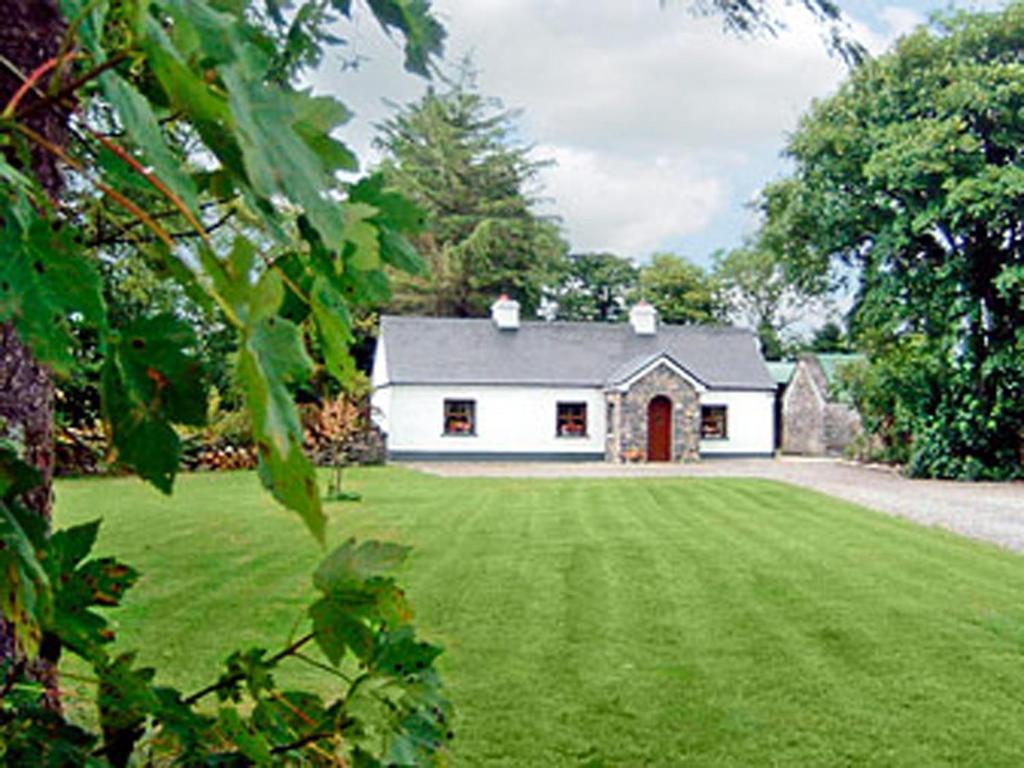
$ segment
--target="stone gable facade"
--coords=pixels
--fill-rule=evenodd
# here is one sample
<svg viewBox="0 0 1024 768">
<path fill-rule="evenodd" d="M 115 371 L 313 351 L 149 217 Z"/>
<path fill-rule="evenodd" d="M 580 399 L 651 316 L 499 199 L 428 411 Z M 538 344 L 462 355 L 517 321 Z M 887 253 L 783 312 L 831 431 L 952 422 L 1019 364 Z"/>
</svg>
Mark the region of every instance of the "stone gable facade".
<svg viewBox="0 0 1024 768">
<path fill-rule="evenodd" d="M 646 461 L 648 445 L 648 408 L 654 397 L 666 396 L 672 403 L 671 461 L 688 461 L 699 459 L 700 423 L 700 407 L 699 394 L 692 384 L 663 362 L 637 380 L 625 392 L 615 391 L 607 393 L 609 424 L 606 458 L 612 462 Z"/>
<path fill-rule="evenodd" d="M 784 423 L 782 449 L 785 453 L 809 455 L 824 455 L 826 451 L 825 438 L 825 416 L 827 380 L 818 362 L 812 357 L 805 357 L 798 362 L 783 397 L 783 415 Z"/>
<path fill-rule="evenodd" d="M 807 355 L 799 359 L 784 393 L 782 402 L 783 430 L 782 450 L 786 453 L 816 456 L 839 453 L 846 447 L 861 430 L 859 414 L 847 405 L 830 400 L 829 383 L 820 363 L 814 355 Z"/>
</svg>

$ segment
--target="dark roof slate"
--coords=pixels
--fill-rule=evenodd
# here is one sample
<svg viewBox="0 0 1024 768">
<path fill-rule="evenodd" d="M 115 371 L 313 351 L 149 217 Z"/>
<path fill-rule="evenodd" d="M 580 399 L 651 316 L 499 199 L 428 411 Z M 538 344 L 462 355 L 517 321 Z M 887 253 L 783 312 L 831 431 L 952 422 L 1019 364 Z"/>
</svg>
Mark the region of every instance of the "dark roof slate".
<svg viewBox="0 0 1024 768">
<path fill-rule="evenodd" d="M 662 354 L 667 355 L 709 388 L 775 390 L 774 382 L 758 350 L 756 337 L 749 331 L 732 327 L 660 325 L 655 336 L 638 336 L 628 323 L 554 322 L 523 322 L 517 330 L 499 330 L 490 319 L 433 318 L 382 316 L 380 337 L 384 341 L 389 382 L 400 384 L 533 384 L 561 386 L 604 386 L 619 382 L 638 370 Z"/>
</svg>

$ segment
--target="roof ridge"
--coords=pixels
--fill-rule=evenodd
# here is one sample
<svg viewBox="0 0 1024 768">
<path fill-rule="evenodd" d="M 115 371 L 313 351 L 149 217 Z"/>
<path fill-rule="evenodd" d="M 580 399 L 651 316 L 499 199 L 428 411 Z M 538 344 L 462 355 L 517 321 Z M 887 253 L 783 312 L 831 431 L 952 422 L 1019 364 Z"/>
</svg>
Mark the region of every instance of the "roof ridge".
<svg viewBox="0 0 1024 768">
<path fill-rule="evenodd" d="M 554 320 L 522 320 L 519 328 L 528 327 L 534 328 L 543 327 L 626 328 L 630 325 L 625 321 Z M 452 323 L 472 323 L 476 324 L 493 322 L 490 317 L 459 317 L 412 315 L 380 314 L 380 320 L 405 322 Z M 754 330 L 740 326 L 725 324 L 678 324 L 660 323 L 657 329 L 671 332 L 682 330 L 697 332 L 754 334 Z"/>
</svg>

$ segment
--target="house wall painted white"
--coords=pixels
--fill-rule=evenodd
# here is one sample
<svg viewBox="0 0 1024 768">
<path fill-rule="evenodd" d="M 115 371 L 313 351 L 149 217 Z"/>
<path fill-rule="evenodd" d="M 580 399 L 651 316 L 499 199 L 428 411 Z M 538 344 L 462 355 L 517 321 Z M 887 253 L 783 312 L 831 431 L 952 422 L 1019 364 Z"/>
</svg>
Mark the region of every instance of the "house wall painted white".
<svg viewBox="0 0 1024 768">
<path fill-rule="evenodd" d="M 558 387 L 397 385 L 375 389 L 372 400 L 376 423 L 388 436 L 388 450 L 394 454 L 471 454 L 592 455 L 595 459 L 604 456 L 607 412 L 604 391 L 592 388 L 564 388 Z M 711 390 L 701 393 L 701 405 L 721 405 L 727 408 L 727 439 L 700 440 L 701 455 L 771 455 L 774 450 L 774 394 L 764 392 Z M 476 435 L 445 435 L 443 421 L 445 399 L 472 400 L 476 403 Z M 587 406 L 587 435 L 583 437 L 556 436 L 556 415 L 558 402 L 585 402 Z"/>
<path fill-rule="evenodd" d="M 383 338 L 378 338 L 371 374 L 371 418 L 384 434 L 389 434 L 390 421 L 389 416 L 391 409 L 391 388 L 386 386 L 389 381 L 385 343 Z"/>
<path fill-rule="evenodd" d="M 727 407 L 727 439 L 701 439 L 700 444 L 700 455 L 712 456 L 718 454 L 742 455 L 747 454 L 770 455 L 774 453 L 774 419 L 775 397 L 774 392 L 708 390 L 700 394 L 701 405 L 721 405 Z"/>
<path fill-rule="evenodd" d="M 606 408 L 603 391 L 593 388 L 540 387 L 493 385 L 397 385 L 375 390 L 372 403 L 386 413 L 386 418 L 377 422 L 387 434 L 389 453 L 400 456 L 405 453 L 448 454 L 464 453 L 529 454 L 591 454 L 595 458 L 603 457 L 605 448 Z M 444 403 L 446 399 L 475 401 L 476 435 L 444 435 Z M 556 434 L 557 406 L 558 402 L 587 403 L 587 434 L 583 437 L 561 437 Z"/>
</svg>

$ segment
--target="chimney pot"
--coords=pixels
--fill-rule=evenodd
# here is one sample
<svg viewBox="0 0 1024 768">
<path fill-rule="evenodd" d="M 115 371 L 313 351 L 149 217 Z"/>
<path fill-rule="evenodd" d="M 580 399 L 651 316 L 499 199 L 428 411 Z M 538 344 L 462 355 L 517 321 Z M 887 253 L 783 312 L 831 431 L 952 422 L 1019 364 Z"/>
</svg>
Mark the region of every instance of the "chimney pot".
<svg viewBox="0 0 1024 768">
<path fill-rule="evenodd" d="M 515 300 L 510 298 L 505 294 L 501 294 L 497 301 L 494 302 L 491 307 L 491 315 L 493 321 L 499 330 L 517 330 L 520 323 L 519 317 L 520 309 L 520 304 Z"/>
<path fill-rule="evenodd" d="M 658 315 L 657 310 L 646 301 L 641 300 L 630 310 L 629 317 L 630 323 L 635 333 L 642 336 L 655 335 L 657 331 Z"/>
</svg>

